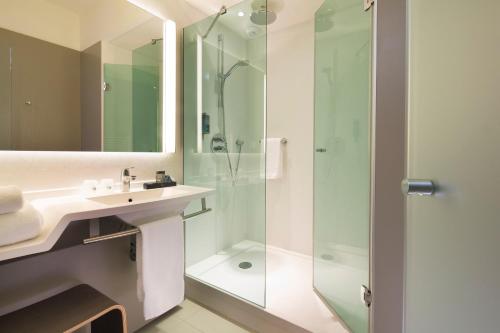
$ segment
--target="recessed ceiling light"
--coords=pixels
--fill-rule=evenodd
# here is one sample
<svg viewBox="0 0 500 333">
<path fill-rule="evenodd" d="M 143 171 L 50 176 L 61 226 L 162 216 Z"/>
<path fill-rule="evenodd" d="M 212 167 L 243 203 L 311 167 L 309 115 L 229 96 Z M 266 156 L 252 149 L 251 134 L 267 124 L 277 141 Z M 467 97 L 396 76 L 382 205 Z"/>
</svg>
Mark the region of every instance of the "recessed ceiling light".
<svg viewBox="0 0 500 333">
<path fill-rule="evenodd" d="M 242 17 L 246 14 L 244 12 L 240 11 L 239 13 L 238 11 L 238 16 L 241 17 Z"/>
</svg>

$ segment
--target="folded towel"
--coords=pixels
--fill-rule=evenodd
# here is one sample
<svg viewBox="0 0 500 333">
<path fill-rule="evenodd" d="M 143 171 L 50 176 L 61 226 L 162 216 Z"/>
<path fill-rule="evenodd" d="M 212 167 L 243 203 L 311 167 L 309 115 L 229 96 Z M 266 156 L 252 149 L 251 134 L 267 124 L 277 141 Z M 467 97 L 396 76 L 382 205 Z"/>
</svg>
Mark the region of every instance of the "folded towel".
<svg viewBox="0 0 500 333">
<path fill-rule="evenodd" d="M 20 210 L 23 206 L 23 196 L 21 191 L 18 187 L 14 186 L 0 186 L 0 214 L 4 214 L 16 212 Z"/>
<path fill-rule="evenodd" d="M 0 215 L 0 246 L 11 244 L 27 240 L 38 236 L 41 232 L 43 224 L 42 218 L 38 211 L 29 203 L 25 203 L 22 209 L 14 213 Z"/>
<path fill-rule="evenodd" d="M 154 318 L 164 313 L 183 302 L 184 298 L 184 245 L 183 224 L 181 216 L 175 216 L 140 225 L 141 233 L 137 235 L 137 267 L 138 279 L 137 288 L 139 300 L 143 301 L 144 318 L 147 320 Z"/>
<path fill-rule="evenodd" d="M 265 157 L 265 169 L 263 165 L 261 169 L 261 178 L 269 179 L 269 180 L 282 178 L 283 174 L 283 149 L 282 138 L 268 138 L 266 141 L 262 140 L 262 143 L 266 142 L 266 146 L 261 150 L 266 152 Z M 266 174 L 264 176 L 264 169 Z"/>
</svg>

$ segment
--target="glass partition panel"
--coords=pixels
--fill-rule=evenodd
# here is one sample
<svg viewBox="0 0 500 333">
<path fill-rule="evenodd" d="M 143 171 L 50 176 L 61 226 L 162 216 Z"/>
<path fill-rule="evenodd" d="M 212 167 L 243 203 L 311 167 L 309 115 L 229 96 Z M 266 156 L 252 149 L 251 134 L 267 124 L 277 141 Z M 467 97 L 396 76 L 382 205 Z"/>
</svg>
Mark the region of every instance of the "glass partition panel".
<svg viewBox="0 0 500 333">
<path fill-rule="evenodd" d="M 161 47 L 148 44 L 132 52 L 132 65 L 124 64 L 104 64 L 104 80 L 105 84 L 103 122 L 104 120 L 103 141 L 104 151 L 119 152 L 159 152 L 162 148 L 162 121 L 161 82 L 162 62 Z"/>
<path fill-rule="evenodd" d="M 265 137 L 266 27 L 253 24 L 250 20 L 251 1 L 244 1 L 220 15 L 215 15 L 184 29 L 184 184 L 215 188 L 216 194 L 208 198 L 208 206 L 214 208 L 212 212 L 186 221 L 186 275 L 254 303 L 264 307 L 265 301 L 265 167 Z M 199 210 L 200 203 L 192 203 L 185 213 Z"/>
<path fill-rule="evenodd" d="M 371 45 L 371 12 L 364 12 L 361 1 L 344 1 L 326 0 L 316 14 L 315 21 L 315 138 L 314 177 L 314 286 L 317 292 L 354 333 L 368 332 L 368 309 L 359 297 L 362 285 L 369 286 L 370 144 L 370 117 L 371 103 L 370 99 Z"/>
</svg>

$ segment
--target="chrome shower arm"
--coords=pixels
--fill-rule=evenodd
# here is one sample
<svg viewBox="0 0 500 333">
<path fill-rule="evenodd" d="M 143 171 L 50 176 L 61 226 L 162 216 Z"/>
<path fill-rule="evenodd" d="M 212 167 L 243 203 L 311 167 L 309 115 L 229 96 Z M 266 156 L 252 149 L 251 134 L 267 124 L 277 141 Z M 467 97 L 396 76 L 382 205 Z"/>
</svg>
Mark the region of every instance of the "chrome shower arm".
<svg viewBox="0 0 500 333">
<path fill-rule="evenodd" d="M 201 36 L 203 37 L 201 38 L 206 39 L 213 28 L 215 24 L 221 15 L 223 15 L 227 13 L 227 8 L 224 6 L 223 5 L 211 23 L 208 29 L 204 35 Z"/>
</svg>

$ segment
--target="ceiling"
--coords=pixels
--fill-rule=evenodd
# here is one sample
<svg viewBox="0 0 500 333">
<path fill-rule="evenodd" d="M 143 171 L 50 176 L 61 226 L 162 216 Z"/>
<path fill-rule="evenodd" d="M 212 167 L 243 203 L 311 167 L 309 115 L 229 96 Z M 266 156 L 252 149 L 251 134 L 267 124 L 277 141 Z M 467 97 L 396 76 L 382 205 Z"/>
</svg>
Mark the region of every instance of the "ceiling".
<svg viewBox="0 0 500 333">
<path fill-rule="evenodd" d="M 268 26 L 268 32 L 278 31 L 313 19 L 316 11 L 323 4 L 324 0 L 267 0 L 268 9 L 274 11 L 277 15 L 277 20 L 272 24 Z M 186 2 L 202 11 L 208 15 L 212 15 L 218 12 L 222 4 L 229 8 L 229 15 L 225 15 L 221 18 L 221 22 L 227 26 L 232 28 L 240 33 L 244 32 L 253 25 L 249 18 L 252 11 L 252 4 L 266 1 L 260 0 L 247 0 L 243 1 L 239 0 L 185 0 Z M 233 15 L 233 11 L 240 11 L 244 12 L 244 16 Z"/>
<path fill-rule="evenodd" d="M 163 34 L 163 21 L 157 17 L 153 17 L 145 23 L 140 25 L 120 36 L 111 41 L 112 44 L 121 48 L 128 50 L 133 50 L 146 44 L 151 42 L 153 39 L 162 38 Z"/>
<path fill-rule="evenodd" d="M 105 0 L 45 0 L 48 2 L 56 5 L 66 9 L 75 13 L 80 16 L 84 15 L 85 13 L 99 5 L 102 1 L 107 1 Z"/>
</svg>

